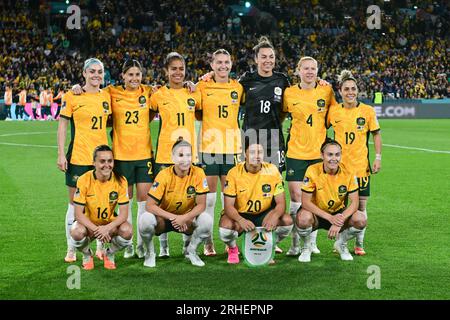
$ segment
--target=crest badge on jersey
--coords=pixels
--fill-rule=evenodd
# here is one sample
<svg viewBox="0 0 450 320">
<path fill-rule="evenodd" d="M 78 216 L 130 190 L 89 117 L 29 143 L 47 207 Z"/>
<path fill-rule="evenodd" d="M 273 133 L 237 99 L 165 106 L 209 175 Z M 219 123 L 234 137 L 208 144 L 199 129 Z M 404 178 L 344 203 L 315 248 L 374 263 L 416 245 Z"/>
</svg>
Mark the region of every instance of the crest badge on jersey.
<svg viewBox="0 0 450 320">
<path fill-rule="evenodd" d="M 193 111 L 195 107 L 195 100 L 191 98 L 190 97 L 187 101 L 187 105 L 189 106 L 187 106 L 189 111 Z"/>
<path fill-rule="evenodd" d="M 232 91 L 230 95 L 232 100 L 232 103 L 237 103 L 238 99 L 238 93 L 236 91 Z"/>
<path fill-rule="evenodd" d="M 357 125 L 357 129 L 359 130 L 363 130 L 366 122 L 365 120 L 366 119 L 362 117 L 358 117 L 356 121 Z"/>
<path fill-rule="evenodd" d="M 118 192 L 114 191 L 113 191 L 109 193 L 109 201 L 112 202 L 116 201 L 118 198 Z"/>
<path fill-rule="evenodd" d="M 188 186 L 187 191 L 187 198 L 193 198 L 195 195 L 196 194 L 195 187 L 191 185 L 192 186 Z"/>
<path fill-rule="evenodd" d="M 104 101 L 103 104 L 102 103 L 104 113 L 108 113 L 109 111 L 109 103 L 106 101 Z"/>
<path fill-rule="evenodd" d="M 322 112 L 326 109 L 325 108 L 326 103 L 324 99 L 321 99 L 317 100 L 317 102 L 318 112 Z"/>
<path fill-rule="evenodd" d="M 271 185 L 269 184 L 264 184 L 262 187 L 262 191 L 265 193 L 271 192 Z"/>
<path fill-rule="evenodd" d="M 141 107 L 145 107 L 146 105 L 146 97 L 144 96 L 140 96 L 139 99 L 139 103 Z"/>
<path fill-rule="evenodd" d="M 338 191 L 340 195 L 343 194 L 347 193 L 347 187 L 345 185 L 341 185 L 340 187 L 339 185 Z"/>
</svg>

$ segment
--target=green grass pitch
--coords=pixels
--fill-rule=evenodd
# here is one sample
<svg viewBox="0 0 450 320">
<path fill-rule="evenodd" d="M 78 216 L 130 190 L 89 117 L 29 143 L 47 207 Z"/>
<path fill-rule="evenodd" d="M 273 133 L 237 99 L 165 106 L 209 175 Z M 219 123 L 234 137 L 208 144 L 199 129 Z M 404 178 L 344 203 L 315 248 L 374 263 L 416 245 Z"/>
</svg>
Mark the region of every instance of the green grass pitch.
<svg viewBox="0 0 450 320">
<path fill-rule="evenodd" d="M 383 153 L 382 172 L 372 179 L 372 195 L 368 204 L 369 223 L 365 243 L 368 254 L 351 262 L 343 262 L 332 251 L 332 241 L 326 239 L 325 231 L 319 231 L 318 244 L 322 254 L 313 256 L 310 264 L 300 264 L 296 259 L 280 254 L 276 256 L 277 265 L 261 268 L 249 268 L 245 264 L 227 265 L 223 245 L 218 236 L 217 217 L 215 221 L 214 235 L 218 256 L 204 259 L 206 266 L 202 268 L 193 267 L 181 254 L 181 235 L 170 233 L 171 258 L 164 260 L 157 259 L 157 267 L 153 269 L 145 268 L 137 257 L 126 261 L 119 252 L 116 259 L 117 271 L 105 270 L 97 259 L 95 270 L 88 272 L 81 270 L 80 289 L 68 289 L 68 265 L 63 260 L 66 251 L 64 224 L 67 201 L 67 190 L 64 184 L 64 175 L 56 168 L 56 122 L 0 122 L 0 299 L 267 299 L 449 299 L 448 278 L 450 267 L 449 251 L 450 239 L 448 219 L 450 211 L 448 204 L 450 187 L 450 120 L 382 120 Z M 368 285 L 370 266 L 379 266 L 381 289 L 369 289 Z M 290 243 L 290 237 L 279 245 L 286 251 Z M 75 265 L 80 266 L 81 257 L 79 253 Z M 401 147 L 423 148 L 427 150 L 407 149 Z M 216 207 L 216 218 L 220 208 Z"/>
</svg>

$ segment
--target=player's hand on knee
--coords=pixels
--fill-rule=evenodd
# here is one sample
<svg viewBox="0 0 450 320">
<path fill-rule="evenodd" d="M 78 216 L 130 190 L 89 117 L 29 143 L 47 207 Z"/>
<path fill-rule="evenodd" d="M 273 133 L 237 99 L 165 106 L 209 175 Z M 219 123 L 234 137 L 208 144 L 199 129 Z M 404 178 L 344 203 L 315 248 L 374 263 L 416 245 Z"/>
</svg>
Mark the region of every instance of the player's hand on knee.
<svg viewBox="0 0 450 320">
<path fill-rule="evenodd" d="M 339 227 L 342 227 L 344 225 L 345 221 L 345 220 L 342 214 L 336 214 L 335 216 L 334 214 L 330 220 L 330 223 Z"/>
<path fill-rule="evenodd" d="M 251 231 L 255 229 L 255 226 L 252 221 L 248 220 L 244 218 L 243 218 L 239 220 L 238 223 L 242 229 L 246 232 Z"/>
<path fill-rule="evenodd" d="M 337 235 L 338 235 L 341 228 L 342 227 L 335 226 L 337 225 L 332 225 L 328 231 L 328 238 L 331 239 L 335 239 Z"/>
<path fill-rule="evenodd" d="M 264 227 L 267 231 L 271 231 L 273 230 L 277 227 L 278 223 L 278 217 L 274 216 L 273 214 L 269 213 L 269 215 L 268 213 L 264 219 L 263 218 L 262 227 Z"/>
</svg>

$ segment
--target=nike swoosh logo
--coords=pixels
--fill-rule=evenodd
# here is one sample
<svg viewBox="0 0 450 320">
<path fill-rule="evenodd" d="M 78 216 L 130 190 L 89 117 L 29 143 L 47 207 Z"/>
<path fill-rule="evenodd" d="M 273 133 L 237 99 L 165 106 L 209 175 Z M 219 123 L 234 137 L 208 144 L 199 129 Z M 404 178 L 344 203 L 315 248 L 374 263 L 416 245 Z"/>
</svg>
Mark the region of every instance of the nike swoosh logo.
<svg viewBox="0 0 450 320">
<path fill-rule="evenodd" d="M 324 188 L 318 188 L 317 190 L 319 191 L 323 189 Z"/>
<path fill-rule="evenodd" d="M 116 99 L 116 102 L 119 102 L 123 100 L 124 99 Z"/>
<path fill-rule="evenodd" d="M 92 195 L 87 195 L 87 197 L 92 197 L 96 195 L 94 194 L 90 194 Z"/>
<path fill-rule="evenodd" d="M 300 104 L 300 102 L 296 102 L 298 103 L 294 103 L 293 106 Z"/>
<path fill-rule="evenodd" d="M 163 105 L 166 105 L 170 103 L 171 102 L 164 102 Z"/>
<path fill-rule="evenodd" d="M 209 96 L 213 95 L 213 93 L 207 93 L 207 96 Z"/>
<path fill-rule="evenodd" d="M 335 121 L 335 123 L 338 123 L 342 121 L 343 120 L 338 120 L 340 121 Z"/>
<path fill-rule="evenodd" d="M 254 88 L 249 88 L 250 91 L 255 89 L 257 88 L 252 87 Z"/>
<path fill-rule="evenodd" d="M 241 190 L 239 191 L 242 192 L 243 192 L 247 190 L 245 189 Z"/>
<path fill-rule="evenodd" d="M 174 191 L 167 191 L 167 193 L 172 193 Z"/>
</svg>

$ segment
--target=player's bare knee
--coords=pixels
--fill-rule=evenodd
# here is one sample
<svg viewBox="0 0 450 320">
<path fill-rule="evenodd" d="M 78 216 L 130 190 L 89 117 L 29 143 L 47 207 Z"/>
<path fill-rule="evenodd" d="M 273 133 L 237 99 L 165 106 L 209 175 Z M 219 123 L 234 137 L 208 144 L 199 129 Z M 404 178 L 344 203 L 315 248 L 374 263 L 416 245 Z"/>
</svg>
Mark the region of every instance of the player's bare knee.
<svg viewBox="0 0 450 320">
<path fill-rule="evenodd" d="M 312 213 L 303 209 L 297 214 L 296 221 L 296 226 L 299 228 L 303 229 L 311 227 L 314 223 L 314 218 Z"/>
<path fill-rule="evenodd" d="M 291 216 L 287 214 L 283 214 L 279 220 L 279 226 L 289 226 L 293 224 L 294 223 L 293 220 Z"/>
<path fill-rule="evenodd" d="M 132 238 L 133 232 L 131 225 L 127 222 L 125 222 L 121 225 L 120 226 L 118 232 L 119 236 L 127 240 L 129 240 Z"/>
<path fill-rule="evenodd" d="M 365 228 L 367 224 L 367 219 L 365 219 L 365 217 L 361 215 L 355 215 L 357 216 L 353 217 L 352 218 L 350 221 L 350 225 L 355 228 L 360 230 Z"/>
<path fill-rule="evenodd" d="M 228 216 L 222 215 L 219 222 L 219 226 L 223 228 L 229 229 L 233 229 L 233 224 L 232 220 L 227 217 Z"/>
<path fill-rule="evenodd" d="M 83 239 L 87 236 L 87 232 L 84 227 L 82 228 L 78 226 L 78 227 L 71 229 L 70 234 L 73 240 L 77 241 L 81 241 Z"/>
</svg>

